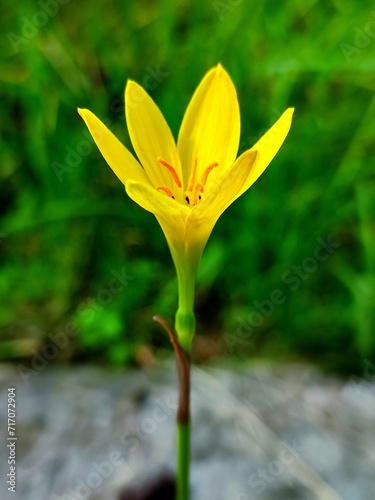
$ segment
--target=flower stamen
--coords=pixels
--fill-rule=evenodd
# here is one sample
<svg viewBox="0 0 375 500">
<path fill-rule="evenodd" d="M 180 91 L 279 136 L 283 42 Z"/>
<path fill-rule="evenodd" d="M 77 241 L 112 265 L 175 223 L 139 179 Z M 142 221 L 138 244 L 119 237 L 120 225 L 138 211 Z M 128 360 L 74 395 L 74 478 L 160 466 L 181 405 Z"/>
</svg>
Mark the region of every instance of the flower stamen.
<svg viewBox="0 0 375 500">
<path fill-rule="evenodd" d="M 166 186 L 160 186 L 156 188 L 159 191 L 164 191 L 167 195 L 173 199 L 175 199 L 175 198 L 171 189 Z"/>
<path fill-rule="evenodd" d="M 194 186 L 193 197 L 193 205 L 195 206 L 201 198 L 201 192 L 202 194 L 204 190 L 204 186 L 200 183 L 198 183 Z"/>
<path fill-rule="evenodd" d="M 202 186 L 204 186 L 206 185 L 209 173 L 213 170 L 213 168 L 217 167 L 219 164 L 215 162 L 208 166 L 204 172 L 202 178 L 202 183 L 201 181 Z"/>
<path fill-rule="evenodd" d="M 174 181 L 179 188 L 182 186 L 181 180 L 180 179 L 174 167 L 167 162 L 163 159 L 159 157 L 158 156 L 157 160 L 160 164 L 166 167 L 169 171 Z"/>
<path fill-rule="evenodd" d="M 194 161 L 188 184 L 188 188 L 185 192 L 185 199 L 188 204 L 192 202 L 192 206 L 195 206 L 201 200 L 204 189 L 208 179 L 209 174 L 213 169 L 219 165 L 217 162 L 211 164 L 207 167 L 203 173 L 201 182 L 196 182 L 197 166 L 197 159 L 198 158 L 194 157 Z"/>
<path fill-rule="evenodd" d="M 187 192 L 192 192 L 195 184 L 196 182 L 197 161 L 197 157 L 194 157 L 193 163 L 193 167 L 190 176 L 187 189 Z"/>
</svg>

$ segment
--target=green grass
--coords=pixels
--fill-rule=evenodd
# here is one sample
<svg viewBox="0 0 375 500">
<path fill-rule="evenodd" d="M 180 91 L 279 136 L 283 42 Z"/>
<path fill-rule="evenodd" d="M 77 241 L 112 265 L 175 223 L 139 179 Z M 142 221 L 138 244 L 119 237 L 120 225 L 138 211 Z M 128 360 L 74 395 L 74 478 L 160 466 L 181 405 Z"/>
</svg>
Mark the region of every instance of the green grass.
<svg viewBox="0 0 375 500">
<path fill-rule="evenodd" d="M 363 31 L 375 18 L 372 2 L 331 1 L 243 2 L 100 1 L 94 4 L 85 1 L 67 3 L 30 37 L 36 13 L 42 9 L 21 1 L 9 7 L 0 22 L 2 28 L 1 91 L 0 188 L 1 206 L 0 241 L 0 356 L 4 359 L 32 359 L 33 349 L 40 350 L 48 339 L 74 320 L 80 331 L 59 354 L 58 360 L 85 359 L 119 364 L 133 362 L 143 344 L 155 349 L 168 343 L 149 320 L 154 313 L 172 317 L 176 306 L 175 276 L 167 246 L 154 218 L 131 202 L 91 141 L 75 108 L 85 106 L 110 123 L 113 131 L 131 148 L 123 114 L 123 90 L 128 77 L 149 86 L 149 92 L 165 114 L 175 136 L 191 94 L 208 69 L 220 61 L 231 75 L 238 91 L 242 120 L 241 151 L 251 146 L 289 105 L 296 108 L 292 129 L 283 148 L 258 182 L 222 216 L 213 233 L 202 262 L 197 291 L 198 332 L 214 355 L 306 358 L 338 370 L 356 371 L 375 356 L 374 273 L 375 268 L 374 133 L 375 100 L 374 95 L 375 37 Z M 296 274 L 290 270 L 314 256 L 318 238 L 328 238 L 341 245 L 293 290 L 286 280 Z M 285 300 L 252 331 L 249 320 L 257 302 L 268 300 L 275 289 L 280 289 Z M 113 272 L 124 270 L 134 278 L 118 294 L 104 295 Z"/>
</svg>

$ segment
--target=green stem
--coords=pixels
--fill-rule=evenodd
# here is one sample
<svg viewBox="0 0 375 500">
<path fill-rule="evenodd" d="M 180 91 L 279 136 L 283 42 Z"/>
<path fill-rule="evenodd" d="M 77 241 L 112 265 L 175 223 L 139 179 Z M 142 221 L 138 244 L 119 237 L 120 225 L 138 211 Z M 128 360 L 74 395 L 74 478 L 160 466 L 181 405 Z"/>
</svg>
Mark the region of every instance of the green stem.
<svg viewBox="0 0 375 500">
<path fill-rule="evenodd" d="M 181 261 L 174 257 L 178 281 L 178 308 L 175 319 L 175 332 L 171 330 L 165 322 L 159 317 L 154 317 L 168 332 L 175 351 L 179 386 L 179 398 L 177 416 L 177 500 L 189 500 L 190 496 L 189 486 L 190 468 L 190 433 L 191 429 L 190 408 L 190 359 L 192 347 L 192 342 L 195 331 L 194 298 L 195 294 L 195 280 L 199 261 L 200 253 L 196 253 Z"/>
<path fill-rule="evenodd" d="M 169 335 L 171 341 L 175 351 L 178 378 L 179 394 L 177 417 L 177 453 L 178 457 L 177 472 L 177 500 L 189 500 L 190 496 L 189 489 L 190 455 L 190 361 L 190 354 L 183 349 L 176 334 L 160 316 L 154 316 L 154 320 L 163 326 Z"/>
<path fill-rule="evenodd" d="M 185 268 L 181 266 L 176 266 L 178 282 L 178 308 L 175 319 L 175 329 L 179 343 L 185 352 L 189 355 L 191 354 L 191 348 L 193 337 L 195 333 L 195 320 L 194 309 L 195 287 L 196 270 L 197 264 L 195 263 L 191 267 Z"/>
<path fill-rule="evenodd" d="M 177 500 L 189 500 L 190 496 L 189 491 L 190 459 L 190 355 L 183 351 L 179 343 L 179 349 L 176 350 L 176 356 L 178 373 L 179 387 L 179 399 L 177 415 L 177 448 L 178 452 L 177 479 Z"/>
<path fill-rule="evenodd" d="M 190 456 L 190 422 L 186 424 L 178 423 L 177 426 L 178 434 L 177 432 L 178 442 L 177 444 L 178 448 L 178 458 L 177 481 L 177 500 L 189 500 L 190 496 L 189 488 Z"/>
<path fill-rule="evenodd" d="M 179 304 L 175 320 L 175 328 L 177 336 L 180 353 L 176 355 L 179 379 L 179 403 L 177 417 L 177 452 L 178 456 L 177 477 L 177 500 L 189 500 L 190 496 L 189 484 L 190 472 L 190 436 L 191 430 L 190 407 L 190 359 L 192 347 L 192 342 L 195 331 L 194 301 L 195 289 L 196 263 L 192 269 L 177 269 L 179 294 Z"/>
</svg>

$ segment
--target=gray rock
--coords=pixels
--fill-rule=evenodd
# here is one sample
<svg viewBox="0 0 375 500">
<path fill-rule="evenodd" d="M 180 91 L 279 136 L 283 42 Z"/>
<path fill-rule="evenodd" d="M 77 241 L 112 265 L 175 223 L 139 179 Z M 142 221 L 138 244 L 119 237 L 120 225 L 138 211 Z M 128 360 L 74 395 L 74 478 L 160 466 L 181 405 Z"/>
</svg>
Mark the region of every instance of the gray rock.
<svg viewBox="0 0 375 500">
<path fill-rule="evenodd" d="M 260 364 L 233 370 L 218 368 L 193 368 L 192 416 L 193 420 L 191 481 L 192 500 L 271 500 L 314 499 L 373 500 L 375 489 L 375 384 L 364 380 L 351 379 L 344 381 L 324 376 L 313 368 L 304 366 L 275 366 Z M 177 396 L 174 364 L 170 363 L 152 372 L 115 372 L 95 367 L 48 368 L 23 380 L 15 366 L 0 365 L 0 415 L 3 433 L 6 428 L 6 400 L 8 387 L 15 386 L 17 393 L 17 495 L 7 492 L 4 479 L 8 470 L 6 445 L 3 437 L 0 458 L 0 468 L 3 475 L 1 499 L 37 500 L 119 500 L 121 491 L 143 485 L 175 470 L 175 413 Z"/>
</svg>

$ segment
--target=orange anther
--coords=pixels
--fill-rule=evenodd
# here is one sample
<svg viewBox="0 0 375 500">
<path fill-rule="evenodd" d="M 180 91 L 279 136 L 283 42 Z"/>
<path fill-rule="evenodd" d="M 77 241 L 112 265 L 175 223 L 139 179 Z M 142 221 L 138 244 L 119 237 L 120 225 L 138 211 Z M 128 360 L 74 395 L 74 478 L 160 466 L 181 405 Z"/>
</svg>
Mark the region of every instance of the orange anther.
<svg viewBox="0 0 375 500">
<path fill-rule="evenodd" d="M 156 188 L 159 191 L 163 191 L 170 197 L 174 199 L 175 199 L 175 198 L 172 191 L 171 190 L 171 189 L 165 186 L 160 186 Z"/>
<path fill-rule="evenodd" d="M 213 168 L 217 167 L 219 164 L 217 163 L 213 163 L 207 167 L 203 174 L 202 179 L 202 184 L 204 187 L 206 183 L 208 178 L 209 173 L 213 170 Z"/>
<path fill-rule="evenodd" d="M 157 160 L 160 164 L 166 167 L 169 171 L 172 177 L 176 184 L 179 188 L 182 186 L 181 182 L 177 173 L 173 166 L 172 167 L 169 163 L 162 159 L 163 158 L 158 157 Z"/>
</svg>

